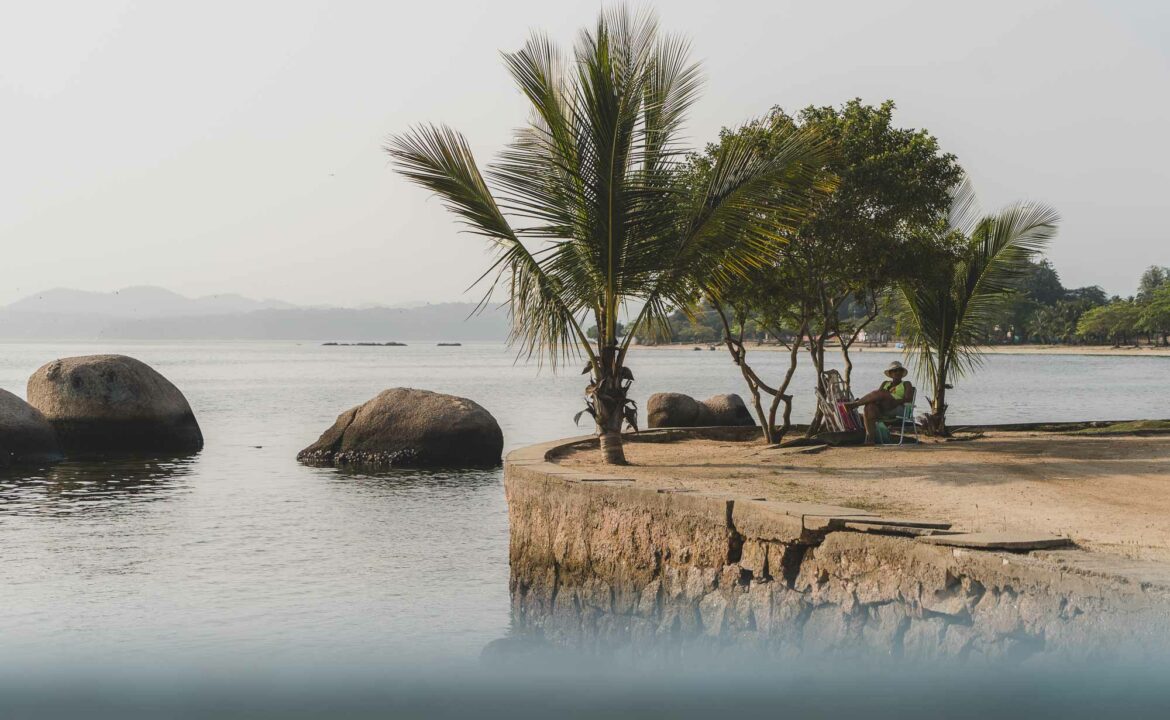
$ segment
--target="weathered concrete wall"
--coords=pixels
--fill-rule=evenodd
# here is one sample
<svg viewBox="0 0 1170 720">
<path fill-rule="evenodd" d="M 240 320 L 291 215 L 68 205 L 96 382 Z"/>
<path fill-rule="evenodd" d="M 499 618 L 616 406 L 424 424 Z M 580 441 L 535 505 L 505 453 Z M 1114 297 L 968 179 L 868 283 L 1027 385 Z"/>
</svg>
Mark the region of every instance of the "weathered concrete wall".
<svg viewBox="0 0 1170 720">
<path fill-rule="evenodd" d="M 558 446 L 552 444 L 517 451 L 506 462 L 505 483 L 511 523 L 511 589 L 514 629 L 566 646 L 592 651 L 668 655 L 700 648 L 721 651 L 753 650 L 781 656 L 811 653 L 892 655 L 910 658 L 956 657 L 968 660 L 1060 656 L 1112 656 L 1167 648 L 1170 600 L 1163 588 L 1073 572 L 1046 558 L 932 546 L 906 538 L 847 532 L 785 504 L 696 492 L 663 492 L 634 482 L 548 463 Z"/>
</svg>

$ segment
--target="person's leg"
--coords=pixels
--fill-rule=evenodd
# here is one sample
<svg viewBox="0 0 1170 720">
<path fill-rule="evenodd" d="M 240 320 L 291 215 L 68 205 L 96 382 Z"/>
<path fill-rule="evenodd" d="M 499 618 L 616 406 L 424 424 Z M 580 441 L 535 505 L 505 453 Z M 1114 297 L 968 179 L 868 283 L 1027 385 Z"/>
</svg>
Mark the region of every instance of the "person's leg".
<svg viewBox="0 0 1170 720">
<path fill-rule="evenodd" d="M 881 414 L 878 405 L 874 403 L 864 405 L 863 416 L 865 428 L 865 445 L 876 445 L 876 423 Z"/>
<path fill-rule="evenodd" d="M 892 400 L 893 396 L 886 390 L 878 389 L 864 395 L 860 398 L 846 404 L 847 407 L 852 408 L 867 406 L 888 399 Z"/>
</svg>

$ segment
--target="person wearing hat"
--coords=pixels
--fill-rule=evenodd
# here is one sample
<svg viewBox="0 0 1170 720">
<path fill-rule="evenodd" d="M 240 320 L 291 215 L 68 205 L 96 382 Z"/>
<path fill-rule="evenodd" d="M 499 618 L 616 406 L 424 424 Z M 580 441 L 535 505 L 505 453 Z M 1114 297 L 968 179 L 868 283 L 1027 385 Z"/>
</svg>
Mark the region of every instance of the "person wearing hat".
<svg viewBox="0 0 1170 720">
<path fill-rule="evenodd" d="M 890 379 L 882 382 L 879 388 L 850 403 L 846 403 L 848 408 L 862 408 L 866 434 L 865 444 L 874 446 L 876 435 L 876 424 L 879 419 L 889 415 L 904 404 L 910 395 L 911 384 L 905 379 L 909 371 L 898 361 L 892 361 L 883 373 Z"/>
</svg>

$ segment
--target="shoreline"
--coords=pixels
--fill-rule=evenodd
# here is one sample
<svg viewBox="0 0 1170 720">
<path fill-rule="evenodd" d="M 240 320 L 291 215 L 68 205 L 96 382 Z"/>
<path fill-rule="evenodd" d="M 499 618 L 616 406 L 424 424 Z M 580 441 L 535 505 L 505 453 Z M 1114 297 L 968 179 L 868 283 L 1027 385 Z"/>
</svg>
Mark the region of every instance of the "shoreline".
<svg viewBox="0 0 1170 720">
<path fill-rule="evenodd" d="M 1044 345 L 1021 345 L 1017 346 L 998 345 L 981 347 L 980 351 L 988 355 L 1064 355 L 1087 356 L 1147 357 L 1170 358 L 1170 347 L 1152 347 L 1148 346 L 1134 347 Z M 720 343 L 674 343 L 654 345 L 632 345 L 634 349 L 655 351 L 668 350 L 691 350 L 698 347 L 704 351 L 713 346 L 718 350 L 725 350 L 724 344 Z M 906 350 L 896 348 L 892 345 L 871 347 L 858 345 L 851 349 L 851 354 L 862 353 L 905 354 Z M 745 343 L 748 352 L 788 352 L 789 348 L 775 344 L 759 344 Z"/>
</svg>

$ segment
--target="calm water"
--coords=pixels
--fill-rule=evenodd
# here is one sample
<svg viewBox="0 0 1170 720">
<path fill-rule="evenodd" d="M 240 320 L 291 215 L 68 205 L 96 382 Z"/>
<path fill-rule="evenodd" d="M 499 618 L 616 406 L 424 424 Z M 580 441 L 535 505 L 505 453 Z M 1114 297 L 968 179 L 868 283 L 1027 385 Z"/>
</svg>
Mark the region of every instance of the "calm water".
<svg viewBox="0 0 1170 720">
<path fill-rule="evenodd" d="M 23 396 L 27 377 L 46 361 L 69 355 L 116 351 L 140 357 L 174 381 L 190 400 L 206 437 L 206 449 L 189 459 L 63 464 L 39 471 L 0 475 L 0 662 L 195 662 L 364 664 L 444 657 L 473 657 L 484 644 L 508 632 L 507 519 L 499 472 L 395 472 L 375 476 L 299 466 L 293 458 L 343 411 L 391 386 L 412 386 L 472 397 L 499 418 L 508 448 L 583 432 L 572 425 L 582 383 L 577 362 L 555 375 L 532 364 L 515 364 L 511 352 L 493 344 L 443 348 L 425 342 L 398 348 L 321 347 L 307 344 L 0 344 L 0 386 Z M 1000 422 L 1165 416 L 1170 358 L 997 356 L 952 396 L 954 422 Z M 635 397 L 641 402 L 654 391 L 676 390 L 702 396 L 741 391 L 741 378 L 723 351 L 650 350 L 634 353 Z M 864 351 L 857 356 L 855 376 L 876 382 L 893 355 Z M 811 406 L 811 372 L 798 374 L 796 420 L 806 420 Z M 783 356 L 760 352 L 755 357 L 757 370 L 774 378 Z"/>
</svg>

